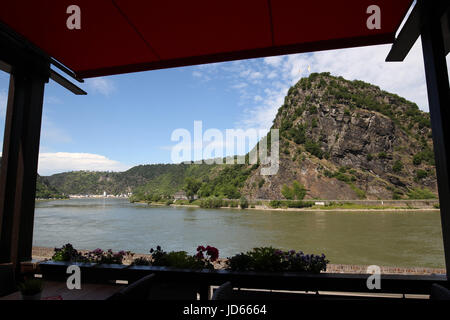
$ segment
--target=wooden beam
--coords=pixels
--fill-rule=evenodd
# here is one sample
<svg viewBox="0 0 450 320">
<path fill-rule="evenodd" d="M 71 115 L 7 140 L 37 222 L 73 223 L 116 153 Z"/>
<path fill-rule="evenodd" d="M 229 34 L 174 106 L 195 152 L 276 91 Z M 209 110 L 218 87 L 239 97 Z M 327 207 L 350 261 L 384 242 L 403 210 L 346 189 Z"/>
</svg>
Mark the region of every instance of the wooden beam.
<svg viewBox="0 0 450 320">
<path fill-rule="evenodd" d="M 422 27 L 430 22 L 430 15 L 424 13 L 427 1 L 422 0 L 418 0 L 393 44 L 389 53 L 386 59 L 387 62 L 400 62 L 404 60 L 421 34 Z M 435 22 L 441 21 L 443 30 L 447 28 L 447 18 L 449 11 L 450 5 L 447 1 L 435 0 L 433 1 L 434 11 L 434 19 L 438 19 Z M 450 43 L 447 43 L 447 47 L 450 47 Z"/>
<path fill-rule="evenodd" d="M 87 93 L 64 77 L 53 70 L 50 70 L 50 78 L 68 90 L 77 95 L 87 95 Z"/>
<path fill-rule="evenodd" d="M 31 59 L 20 64 L 12 66 L 7 107 L 1 169 L 0 174 L 0 262 L 11 262 L 19 268 L 20 262 L 31 259 L 34 218 L 34 210 L 40 135 L 44 87 L 50 76 L 50 62 L 36 58 L 35 62 Z"/>
<path fill-rule="evenodd" d="M 433 138 L 440 205 L 442 231 L 447 275 L 450 275 L 450 146 L 450 98 L 449 81 L 446 63 L 445 52 L 445 47 L 441 23 L 441 16 L 439 11 L 437 11 L 433 4 L 427 3 L 423 9 L 428 18 L 428 23 L 422 26 L 421 31 L 422 43 L 426 77 L 429 105 Z"/>
</svg>

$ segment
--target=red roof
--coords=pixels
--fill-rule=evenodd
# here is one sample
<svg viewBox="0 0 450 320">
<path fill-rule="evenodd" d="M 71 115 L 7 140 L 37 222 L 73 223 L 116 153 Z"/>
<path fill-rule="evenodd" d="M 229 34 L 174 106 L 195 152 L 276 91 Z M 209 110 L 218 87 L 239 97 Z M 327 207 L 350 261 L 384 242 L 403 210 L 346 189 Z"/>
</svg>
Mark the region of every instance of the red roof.
<svg viewBox="0 0 450 320">
<path fill-rule="evenodd" d="M 50 55 L 71 69 L 81 78 L 205 63 L 291 53 L 387 43 L 393 42 L 395 33 L 413 0 L 348 0 L 344 1 L 328 0 L 305 1 L 299 0 L 179 0 L 44 0 L 40 1 L 12 0 L 0 0 L 0 20 Z M 69 16 L 66 11 L 70 5 L 78 5 L 81 10 L 81 30 L 69 30 L 65 24 Z M 381 29 L 368 29 L 366 23 L 369 16 L 366 9 L 375 3 L 381 10 Z"/>
</svg>

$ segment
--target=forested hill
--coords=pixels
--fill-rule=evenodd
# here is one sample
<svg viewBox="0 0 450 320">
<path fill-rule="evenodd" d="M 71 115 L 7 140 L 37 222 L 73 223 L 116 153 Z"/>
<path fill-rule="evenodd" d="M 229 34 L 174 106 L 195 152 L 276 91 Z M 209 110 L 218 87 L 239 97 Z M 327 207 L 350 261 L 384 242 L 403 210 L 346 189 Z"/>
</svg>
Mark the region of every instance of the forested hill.
<svg viewBox="0 0 450 320">
<path fill-rule="evenodd" d="M 380 199 L 423 198 L 434 197 L 437 191 L 429 115 L 419 110 L 417 105 L 398 96 L 384 91 L 373 85 L 359 81 L 351 81 L 325 73 L 315 74 L 301 80 L 290 89 L 273 122 L 273 128 L 280 128 L 280 168 L 278 174 L 271 176 L 262 176 L 258 165 L 159 164 L 136 166 L 124 172 L 67 172 L 46 177 L 51 185 L 65 194 L 101 194 L 105 191 L 109 194 L 120 194 L 132 192 L 139 198 L 168 197 L 188 184 L 201 197 L 216 196 L 226 198 L 238 198 L 242 195 L 252 199 L 271 199 L 292 198 L 293 186 L 300 186 L 307 191 L 305 198 L 336 199 Z"/>
</svg>

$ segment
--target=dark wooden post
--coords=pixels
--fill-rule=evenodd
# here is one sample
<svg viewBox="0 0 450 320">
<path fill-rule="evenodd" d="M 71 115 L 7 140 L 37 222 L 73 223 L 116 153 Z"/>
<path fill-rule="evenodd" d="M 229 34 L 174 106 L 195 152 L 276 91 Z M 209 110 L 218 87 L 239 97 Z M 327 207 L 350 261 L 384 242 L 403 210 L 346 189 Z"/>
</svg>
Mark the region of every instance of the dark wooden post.
<svg viewBox="0 0 450 320">
<path fill-rule="evenodd" d="M 29 59 L 23 59 L 8 61 L 12 66 L 7 107 L 0 179 L 0 262 L 11 262 L 18 268 L 20 262 L 31 259 L 32 247 L 37 170 L 42 113 L 44 87 L 49 78 L 50 72 L 49 62 L 36 56 Z"/>
<path fill-rule="evenodd" d="M 450 170 L 450 98 L 449 81 L 445 56 L 445 49 L 443 35 L 441 27 L 441 17 L 437 14 L 433 7 L 432 1 L 426 1 L 424 4 L 424 14 L 428 15 L 427 23 L 422 26 L 421 34 L 426 77 L 428 96 L 433 138 L 439 194 L 441 219 L 444 249 L 447 275 L 450 276 Z"/>
</svg>

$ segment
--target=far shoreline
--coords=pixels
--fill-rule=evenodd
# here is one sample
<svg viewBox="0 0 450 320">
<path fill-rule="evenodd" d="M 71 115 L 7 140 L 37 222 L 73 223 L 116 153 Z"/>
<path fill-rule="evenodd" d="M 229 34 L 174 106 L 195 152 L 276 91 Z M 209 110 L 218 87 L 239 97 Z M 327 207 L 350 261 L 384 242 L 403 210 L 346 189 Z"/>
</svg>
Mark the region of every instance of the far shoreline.
<svg viewBox="0 0 450 320">
<path fill-rule="evenodd" d="M 231 209 L 243 211 L 247 210 L 268 211 L 275 211 L 284 212 L 288 211 L 301 212 L 440 212 L 440 208 L 405 208 L 401 207 L 397 208 L 392 207 L 384 208 L 347 208 L 349 209 L 341 208 L 329 208 L 331 209 L 322 208 L 273 208 L 265 206 L 256 206 L 253 208 L 249 207 L 245 209 L 241 209 L 240 207 L 229 207 L 207 208 L 202 209 Z M 198 205 L 192 204 L 175 204 L 153 203 L 148 203 L 144 201 L 137 201 L 136 204 L 146 205 L 150 207 L 154 206 L 161 207 L 175 207 L 198 208 L 203 208 Z"/>
<path fill-rule="evenodd" d="M 291 208 L 285 207 L 279 208 L 275 208 L 265 205 L 258 205 L 250 206 L 244 209 L 238 207 L 231 207 L 203 208 L 197 204 L 179 204 L 175 203 L 169 204 L 158 202 L 137 201 L 129 203 L 133 204 L 146 205 L 149 207 L 163 207 L 186 208 L 211 209 L 232 209 L 244 212 L 246 210 L 267 211 L 290 212 L 303 212 L 307 213 L 314 212 L 440 212 L 440 208 L 436 208 L 430 205 L 419 207 L 413 207 L 401 206 L 397 207 L 393 206 L 381 205 L 377 208 L 373 208 L 373 205 L 360 205 L 360 208 L 343 208 L 329 207 L 322 205 L 314 205 L 313 207 L 297 208 Z M 125 197 L 117 197 L 109 196 L 105 197 L 97 196 L 88 196 L 84 197 L 72 197 L 60 199 L 56 198 L 46 199 L 35 199 L 36 202 L 54 201 L 61 200 L 86 199 L 130 199 Z M 426 203 L 438 201 L 436 199 L 428 199 L 424 200 L 414 199 L 404 199 L 405 203 L 409 201 Z M 344 204 L 355 204 L 358 202 L 354 200 L 337 200 Z M 388 202 L 393 200 L 367 200 L 370 201 L 375 201 Z M 317 202 L 332 201 L 334 200 L 315 200 Z"/>
</svg>

